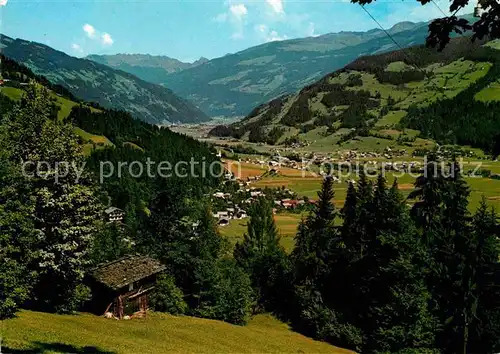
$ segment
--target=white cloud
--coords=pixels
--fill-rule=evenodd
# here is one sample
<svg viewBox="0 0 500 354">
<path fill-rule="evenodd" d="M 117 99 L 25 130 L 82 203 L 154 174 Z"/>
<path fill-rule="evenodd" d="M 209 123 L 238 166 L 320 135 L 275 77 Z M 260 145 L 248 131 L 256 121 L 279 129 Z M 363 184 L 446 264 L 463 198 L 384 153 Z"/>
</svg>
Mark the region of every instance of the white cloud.
<svg viewBox="0 0 500 354">
<path fill-rule="evenodd" d="M 237 19 L 241 21 L 248 13 L 248 11 L 245 5 L 243 4 L 234 4 L 236 5 L 231 5 L 229 10 L 232 15 Z"/>
<path fill-rule="evenodd" d="M 263 24 L 260 24 L 255 26 L 255 30 L 259 35 L 265 42 L 278 41 L 289 39 L 286 35 L 280 36 L 276 30 L 270 30 L 267 25 Z"/>
<path fill-rule="evenodd" d="M 273 11 L 277 14 L 283 14 L 284 12 L 284 8 L 283 1 L 281 0 L 266 0 L 267 3 L 272 7 Z"/>
<path fill-rule="evenodd" d="M 94 38 L 96 34 L 96 30 L 95 29 L 92 25 L 88 24 L 84 24 L 83 29 L 85 33 L 86 33 L 89 38 Z"/>
<path fill-rule="evenodd" d="M 231 39 L 238 40 L 244 38 L 244 27 L 246 20 L 245 18 L 248 14 L 248 10 L 245 5 L 240 3 L 241 4 L 232 4 L 229 6 L 228 15 L 229 20 L 233 28 L 233 34 L 231 35 Z"/>
<path fill-rule="evenodd" d="M 320 35 L 315 33 L 315 24 L 313 22 L 309 22 L 309 25 L 306 34 L 307 37 L 317 37 Z"/>
<path fill-rule="evenodd" d="M 71 43 L 71 47 L 75 52 L 79 53 L 83 53 L 84 52 L 82 47 L 79 45 L 75 43 L 73 43 L 72 45 Z"/>
<path fill-rule="evenodd" d="M 280 41 L 288 39 L 289 38 L 285 35 L 281 36 L 277 33 L 278 32 L 274 30 L 270 32 L 266 39 L 267 39 L 268 42 L 273 41 Z"/>
<path fill-rule="evenodd" d="M 92 40 L 100 42 L 102 46 L 110 46 L 115 42 L 110 34 L 106 32 L 102 32 L 98 31 L 95 27 L 87 23 L 82 27 L 88 38 L 92 39 Z M 73 46 L 72 44 L 72 48 L 75 50 L 78 50 Z"/>
<path fill-rule="evenodd" d="M 9 0 L 0 0 L 0 6 L 6 6 L 6 5 L 8 1 Z"/>
<path fill-rule="evenodd" d="M 102 44 L 105 45 L 112 45 L 114 41 L 113 40 L 110 34 L 106 33 L 103 33 L 101 37 Z"/>
</svg>

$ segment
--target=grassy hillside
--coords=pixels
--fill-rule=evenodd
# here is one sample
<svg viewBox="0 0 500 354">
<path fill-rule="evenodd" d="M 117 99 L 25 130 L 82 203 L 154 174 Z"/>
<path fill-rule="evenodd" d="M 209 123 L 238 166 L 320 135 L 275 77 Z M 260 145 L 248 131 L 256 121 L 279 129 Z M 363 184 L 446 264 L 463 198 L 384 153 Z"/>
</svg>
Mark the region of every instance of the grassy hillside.
<svg viewBox="0 0 500 354">
<path fill-rule="evenodd" d="M 91 134 L 75 126 L 74 131 L 81 139 L 83 146 L 83 154 L 88 155 L 95 149 L 100 149 L 114 144 L 104 136 L 100 135 Z M 51 94 L 55 104 L 58 108 L 57 117 L 60 120 L 66 119 L 70 114 L 73 107 L 79 103 L 58 95 L 53 92 Z M 14 101 L 20 100 L 24 92 L 22 89 L 13 87 L 2 87 L 0 90 L 0 94 L 4 95 Z M 92 107 L 88 107 L 94 112 L 99 112 L 99 110 Z"/>
<path fill-rule="evenodd" d="M 52 83 L 64 86 L 75 96 L 87 101 L 96 102 L 106 108 L 120 109 L 130 112 L 137 118 L 153 123 L 180 122 L 198 122 L 210 119 L 206 115 L 191 103 L 177 96 L 167 88 L 144 81 L 130 74 L 89 60 L 72 57 L 43 44 L 8 37 L 0 34 L 0 43 L 2 47 L 2 54 L 28 67 L 36 74 L 45 76 Z"/>
<path fill-rule="evenodd" d="M 222 322 L 189 317 L 177 317 L 160 314 L 151 314 L 145 319 L 138 319 L 127 321 L 119 321 L 106 319 L 87 314 L 77 315 L 58 315 L 26 311 L 22 311 L 16 319 L 4 321 L 2 329 L 2 349 L 7 353 L 156 353 L 326 353 L 350 353 L 350 351 L 339 349 L 324 343 L 318 342 L 291 331 L 288 326 L 265 314 L 254 317 L 247 326 L 241 327 Z"/>
<path fill-rule="evenodd" d="M 496 68 L 500 62 L 500 52 L 478 43 L 471 45 L 467 38 L 453 40 L 449 47 L 442 53 L 423 47 L 419 47 L 373 56 L 362 57 L 343 68 L 302 89 L 298 94 L 280 97 L 256 108 L 244 119 L 229 127 L 229 132 L 220 132 L 257 143 L 282 144 L 288 140 L 308 142 L 315 151 L 327 151 L 338 144 L 347 149 L 382 150 L 386 147 L 399 147 L 409 149 L 429 147 L 435 144 L 427 138 L 435 139 L 442 143 L 470 145 L 486 148 L 471 141 L 445 138 L 437 133 L 440 129 L 444 132 L 452 130 L 456 136 L 458 129 L 450 124 L 448 128 L 440 127 L 434 132 L 430 130 L 422 132 L 420 126 L 407 117 L 409 111 L 412 117 L 419 113 L 417 120 L 422 120 L 422 110 L 458 100 L 458 95 L 462 94 L 460 101 L 482 101 L 483 107 L 500 98 L 500 76 Z M 500 131 L 500 127 L 489 126 Z"/>
</svg>

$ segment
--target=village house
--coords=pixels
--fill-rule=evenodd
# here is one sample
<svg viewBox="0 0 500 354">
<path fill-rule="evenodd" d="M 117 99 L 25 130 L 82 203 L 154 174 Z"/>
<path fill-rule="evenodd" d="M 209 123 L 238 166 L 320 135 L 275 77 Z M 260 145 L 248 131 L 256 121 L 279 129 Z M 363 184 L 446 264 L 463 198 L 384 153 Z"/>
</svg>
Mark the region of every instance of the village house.
<svg viewBox="0 0 500 354">
<path fill-rule="evenodd" d="M 106 209 L 105 208 L 104 212 L 106 216 L 107 221 L 110 222 L 120 222 L 123 220 L 124 214 L 123 210 L 120 209 L 115 207 L 110 207 Z"/>
<path fill-rule="evenodd" d="M 261 191 L 251 191 L 250 193 L 251 197 L 256 197 L 265 196 L 265 194 Z"/>
<path fill-rule="evenodd" d="M 304 204 L 304 203 L 303 199 L 302 201 L 289 199 L 283 199 L 281 202 L 281 204 L 284 208 L 289 209 L 294 209 L 299 205 Z"/>
<path fill-rule="evenodd" d="M 88 277 L 90 286 L 92 291 L 92 297 L 89 307 L 90 311 L 100 315 L 110 313 L 115 317 L 121 320 L 125 316 L 143 316 L 148 308 L 148 296 L 154 288 L 156 281 L 156 276 L 167 268 L 159 262 L 147 256 L 135 255 L 129 255 L 113 261 L 99 265 L 92 269 Z"/>
<path fill-rule="evenodd" d="M 243 219 L 247 218 L 247 214 L 245 210 L 238 210 L 235 215 L 235 218 L 239 219 Z"/>
<path fill-rule="evenodd" d="M 229 214 L 228 211 L 220 211 L 218 212 L 213 214 L 214 218 L 220 219 L 225 218 L 229 218 Z"/>
</svg>

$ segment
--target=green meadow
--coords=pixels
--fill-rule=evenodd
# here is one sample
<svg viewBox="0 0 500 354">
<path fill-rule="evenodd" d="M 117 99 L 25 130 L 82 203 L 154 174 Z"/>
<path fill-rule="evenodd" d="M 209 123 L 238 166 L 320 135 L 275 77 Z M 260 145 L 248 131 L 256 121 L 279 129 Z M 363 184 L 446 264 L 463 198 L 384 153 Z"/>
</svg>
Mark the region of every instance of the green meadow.
<svg viewBox="0 0 500 354">
<path fill-rule="evenodd" d="M 68 315 L 59 315 L 39 312 L 21 311 L 16 318 L 4 321 L 1 328 L 2 348 L 4 353 L 85 353 L 102 354 L 121 353 L 125 354 L 192 353 L 317 353 L 346 354 L 351 352 L 306 337 L 294 332 L 285 324 L 268 315 L 258 315 L 252 318 L 246 326 L 236 326 L 224 322 L 184 316 L 180 317 L 157 313 L 151 313 L 144 319 L 120 320 L 107 319 L 88 314 Z"/>
</svg>

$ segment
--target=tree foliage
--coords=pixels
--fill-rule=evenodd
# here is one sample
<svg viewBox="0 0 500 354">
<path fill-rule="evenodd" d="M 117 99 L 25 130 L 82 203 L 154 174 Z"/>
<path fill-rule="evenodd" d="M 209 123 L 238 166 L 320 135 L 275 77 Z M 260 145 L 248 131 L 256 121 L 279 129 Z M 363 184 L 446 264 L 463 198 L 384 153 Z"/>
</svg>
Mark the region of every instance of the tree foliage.
<svg viewBox="0 0 500 354">
<path fill-rule="evenodd" d="M 485 11 L 478 20 L 472 24 L 468 19 L 459 17 L 458 18 L 457 13 L 468 5 L 468 1 L 456 0 L 451 0 L 449 7 L 450 16 L 435 19 L 429 25 L 429 32 L 426 43 L 430 47 L 436 47 L 442 51 L 449 43 L 453 34 L 461 35 L 468 31 L 472 31 L 472 40 L 481 39 L 487 37 L 494 39 L 500 37 L 500 25 L 498 19 L 500 15 L 500 7 L 497 1 L 493 0 L 481 0 L 477 2 Z M 352 2 L 362 5 L 370 4 L 377 0 L 352 0 Z M 429 0 L 417 0 L 420 4 L 429 6 Z"/>
<path fill-rule="evenodd" d="M 71 166 L 78 166 L 82 163 L 79 144 L 70 126 L 52 119 L 52 107 L 47 90 L 32 83 L 23 99 L 4 118 L 3 124 L 6 147 L 5 154 L 21 180 L 19 184 L 11 184 L 7 187 L 29 196 L 26 206 L 31 213 L 22 215 L 30 222 L 36 238 L 29 253 L 31 258 L 27 268 L 37 274 L 31 301 L 41 308 L 65 312 L 73 311 L 81 299 L 88 297 L 81 284 L 86 268 L 90 263 L 89 250 L 95 230 L 95 222 L 99 217 L 100 205 L 96 197 L 96 190 L 86 180 L 86 176 L 77 177 L 74 170 L 67 168 L 65 176 L 56 163 L 63 162 Z M 43 168 L 34 168 L 39 163 L 43 163 Z M 28 166 L 21 162 L 29 162 Z"/>
</svg>

